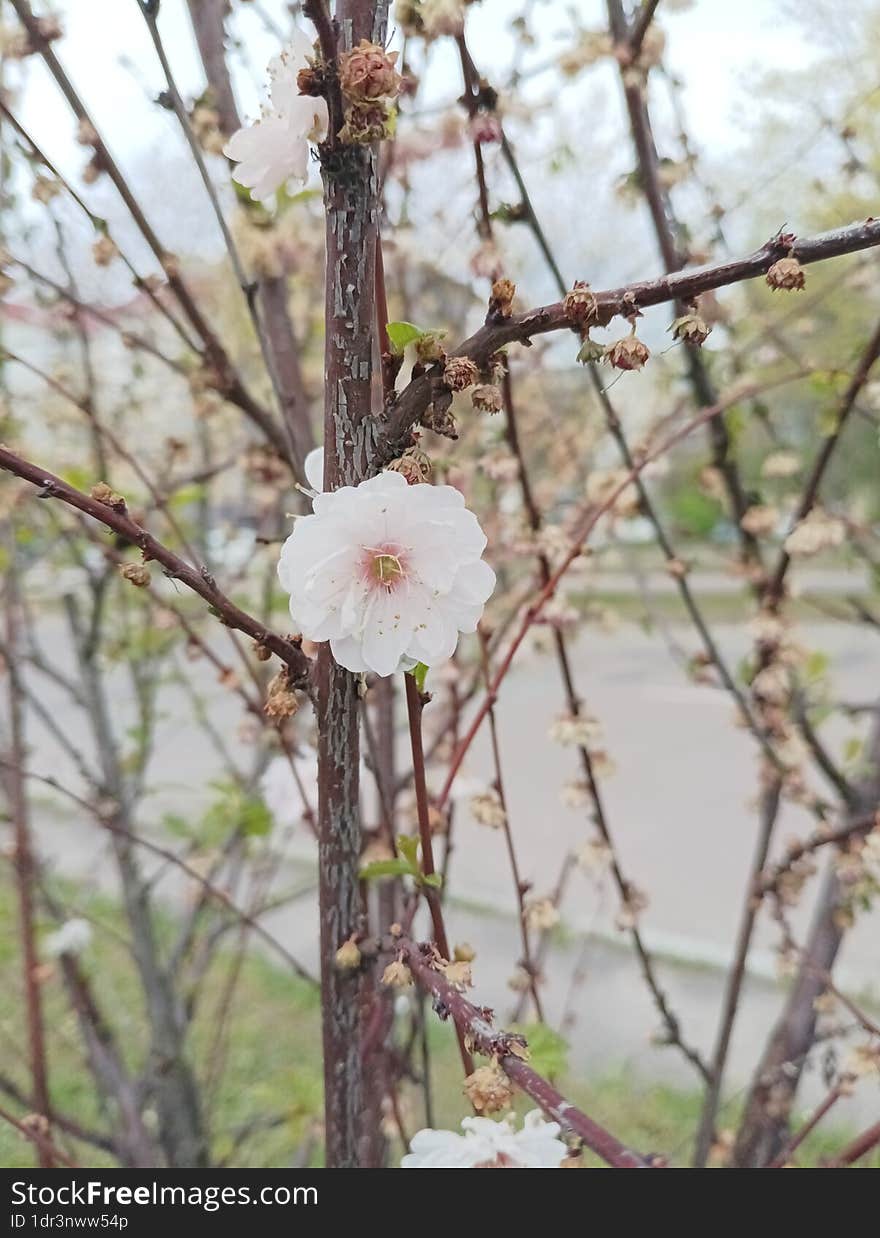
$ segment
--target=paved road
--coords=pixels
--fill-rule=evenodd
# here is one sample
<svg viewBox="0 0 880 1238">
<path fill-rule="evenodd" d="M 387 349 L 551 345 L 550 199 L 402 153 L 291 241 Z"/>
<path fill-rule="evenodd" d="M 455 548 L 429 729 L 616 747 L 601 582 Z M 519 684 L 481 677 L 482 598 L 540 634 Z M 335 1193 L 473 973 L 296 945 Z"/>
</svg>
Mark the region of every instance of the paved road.
<svg viewBox="0 0 880 1238">
<path fill-rule="evenodd" d="M 611 635 L 586 636 L 575 645 L 574 668 L 589 710 L 602 719 L 617 771 L 603 785 L 609 818 L 627 873 L 651 894 L 642 924 L 650 945 L 694 962 L 721 963 L 729 956 L 755 834 L 753 742 L 734 725 L 730 702 L 720 690 L 691 686 L 659 637 L 628 626 Z M 546 733 L 560 707 L 553 664 L 534 656 L 522 663 L 505 684 L 499 710 L 504 771 L 522 872 L 539 894 L 552 888 L 564 852 L 590 836 L 583 812 L 561 806 L 558 790 L 575 772 L 575 755 L 550 741 Z M 578 872 L 563 912 L 568 929 L 597 934 L 585 950 L 586 977 L 573 998 L 575 1059 L 586 1068 L 621 1066 L 639 1075 L 686 1083 L 691 1077 L 675 1055 L 649 1046 L 649 1035 L 658 1025 L 627 953 L 600 938 L 614 939 L 615 900 L 607 885 Z M 503 1011 L 511 1004 L 506 982 L 516 950 L 512 887 L 500 834 L 475 824 L 463 804 L 452 880 L 457 902 L 450 912 L 451 936 L 483 942 L 478 971 L 479 995 Z M 189 706 L 178 688 L 168 689 L 154 759 L 156 792 L 151 807 L 189 814 L 204 804 L 204 789 L 218 768 L 209 739 L 191 725 Z M 806 642 L 830 656 L 835 691 L 860 702 L 878 695 L 878 637 L 862 630 L 818 625 L 802 633 Z M 780 990 L 762 978 L 774 976 L 772 924 L 761 922 L 742 1024 L 734 1045 L 732 1081 L 739 1084 L 778 1008 Z M 74 818 L 44 803 L 37 812 L 42 849 L 63 870 L 103 883 L 108 873 L 104 841 Z M 664 966 L 673 1001 L 696 1043 L 708 1050 L 718 1007 L 721 973 L 712 967 Z M 863 918 L 847 943 L 840 973 L 853 990 L 880 992 L 877 945 L 880 911 Z M 315 925 L 308 898 L 272 918 L 272 927 L 305 963 L 314 959 Z M 207 671 L 197 670 L 215 726 L 232 736 L 232 747 L 247 765 L 248 751 L 234 740 L 240 718 L 231 697 L 216 686 Z M 548 965 L 548 1006 L 557 1016 L 562 1010 L 580 947 L 569 945 L 556 950 Z M 33 768 L 74 781 L 73 774 L 40 730 L 32 729 Z M 291 864 L 313 868 L 313 844 L 305 829 L 298 829 L 283 844 Z M 480 738 L 465 774 L 477 785 L 490 776 L 486 736 Z M 778 845 L 808 827 L 804 815 L 786 807 L 778 832 Z M 746 649 L 742 633 L 718 628 L 725 654 L 734 665 Z M 64 700 L 50 690 L 47 699 L 62 726 L 66 720 Z M 877 1102 L 858 1097 L 851 1105 L 855 1122 Z M 795 913 L 794 922 L 803 933 L 807 915 Z M 675 636 L 688 647 L 692 638 L 683 628 Z"/>
</svg>

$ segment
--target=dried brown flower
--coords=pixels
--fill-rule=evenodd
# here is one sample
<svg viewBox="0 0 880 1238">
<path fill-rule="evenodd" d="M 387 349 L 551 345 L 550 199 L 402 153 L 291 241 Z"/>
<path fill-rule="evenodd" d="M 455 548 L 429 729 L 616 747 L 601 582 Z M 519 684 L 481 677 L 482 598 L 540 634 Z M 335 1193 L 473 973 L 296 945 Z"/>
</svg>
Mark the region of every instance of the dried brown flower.
<svg viewBox="0 0 880 1238">
<path fill-rule="evenodd" d="M 123 578 L 135 586 L 140 588 L 145 587 L 150 583 L 150 574 L 148 569 L 144 564 L 136 563 L 127 563 L 120 567 L 120 573 Z"/>
<path fill-rule="evenodd" d="M 651 355 L 648 348 L 634 333 L 607 346 L 604 353 L 604 359 L 610 362 L 615 368 L 625 371 L 641 370 Z"/>
<path fill-rule="evenodd" d="M 356 103 L 370 102 L 383 98 L 395 98 L 399 93 L 402 80 L 395 67 L 398 56 L 397 52 L 387 53 L 382 46 L 362 39 L 356 47 L 339 57 L 339 79 L 342 90 L 349 100 Z"/>
<path fill-rule="evenodd" d="M 805 286 L 805 276 L 802 266 L 795 257 L 783 257 L 776 262 L 767 270 L 766 281 L 769 287 L 774 290 L 803 290 Z"/>
<path fill-rule="evenodd" d="M 479 376 L 478 368 L 475 362 L 466 356 L 454 356 L 447 361 L 443 373 L 443 379 L 447 387 L 454 391 L 461 391 L 473 385 Z"/>
<path fill-rule="evenodd" d="M 507 1077 L 495 1062 L 490 1065 L 479 1067 L 465 1079 L 464 1090 L 477 1113 L 495 1113 L 510 1106 L 513 1094 L 512 1086 Z"/>
</svg>

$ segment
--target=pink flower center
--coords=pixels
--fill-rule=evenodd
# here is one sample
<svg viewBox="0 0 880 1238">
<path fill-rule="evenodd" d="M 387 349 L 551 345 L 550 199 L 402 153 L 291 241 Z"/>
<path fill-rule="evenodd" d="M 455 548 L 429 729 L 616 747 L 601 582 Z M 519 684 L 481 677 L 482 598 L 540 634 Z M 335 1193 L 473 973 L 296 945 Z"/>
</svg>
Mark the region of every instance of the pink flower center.
<svg viewBox="0 0 880 1238">
<path fill-rule="evenodd" d="M 368 584 L 374 588 L 381 587 L 391 593 L 406 576 L 406 563 L 399 546 L 395 544 L 388 544 L 378 547 L 365 547 L 361 565 L 361 569 Z"/>
<path fill-rule="evenodd" d="M 488 1161 L 480 1162 L 474 1165 L 475 1168 L 520 1168 L 516 1161 L 503 1152 L 499 1152 L 496 1158 L 492 1161 Z"/>
</svg>

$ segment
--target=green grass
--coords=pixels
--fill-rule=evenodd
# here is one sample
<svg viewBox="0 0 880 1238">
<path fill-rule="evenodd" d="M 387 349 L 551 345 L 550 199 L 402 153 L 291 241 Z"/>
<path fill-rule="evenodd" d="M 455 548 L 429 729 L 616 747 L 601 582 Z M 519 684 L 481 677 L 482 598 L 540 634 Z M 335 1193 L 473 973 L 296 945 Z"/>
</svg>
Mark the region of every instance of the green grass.
<svg viewBox="0 0 880 1238">
<path fill-rule="evenodd" d="M 190 1039 L 190 1055 L 204 1088 L 215 1159 L 228 1155 L 237 1130 L 253 1122 L 266 1126 L 238 1149 L 233 1162 L 236 1167 L 286 1167 L 303 1143 L 321 1108 L 320 1057 L 320 1015 L 317 995 L 311 986 L 281 970 L 255 950 L 248 953 L 240 972 L 225 1039 L 224 1068 L 215 1087 L 207 1084 L 218 1024 L 217 1014 L 236 957 L 232 948 L 220 953 L 203 984 Z M 131 1068 L 143 1062 L 146 1050 L 145 1022 L 136 971 L 125 941 L 125 927 L 117 908 L 109 900 L 90 897 L 83 908 L 95 925 L 94 941 L 81 959 Z M 82 1052 L 76 1023 L 67 1004 L 57 967 L 42 985 L 52 1099 L 58 1111 L 95 1130 L 105 1128 Z M 4 1072 L 24 1089 L 26 1085 L 22 985 L 16 935 L 14 895 L 9 882 L 0 882 L 0 1034 Z M 24 1138 L 6 1124 L 0 1122 L 0 1166 L 20 1167 L 33 1164 L 32 1152 Z M 114 1162 L 95 1147 L 73 1141 L 65 1145 L 78 1164 L 97 1168 Z M 159 927 L 167 941 L 173 940 L 173 924 L 164 921 Z M 20 1118 L 24 1112 L 3 1096 L 0 1103 Z"/>
<path fill-rule="evenodd" d="M 652 1082 L 623 1066 L 587 1083 L 580 1079 L 556 1081 L 569 1099 L 610 1131 L 625 1144 L 641 1152 L 663 1154 L 675 1168 L 689 1165 L 693 1137 L 698 1125 L 701 1106 L 701 1092 Z M 433 1068 L 436 1126 L 455 1129 L 466 1112 L 461 1099 L 460 1064 L 451 1028 L 435 1029 L 431 1038 L 434 1054 Z M 798 1163 L 804 1167 L 815 1166 L 838 1151 L 855 1133 L 828 1121 L 805 1141 L 798 1153 Z M 735 1132 L 740 1105 L 730 1103 L 722 1107 L 718 1128 L 726 1134 Z M 859 1162 L 859 1167 L 880 1167 L 880 1152 Z M 524 1113 L 534 1107 L 526 1096 L 516 1103 L 517 1112 Z M 589 1154 L 584 1157 L 585 1166 L 600 1167 L 603 1162 Z"/>
<path fill-rule="evenodd" d="M 190 1052 L 207 1100 L 214 1158 L 222 1161 L 236 1148 L 228 1163 L 241 1168 L 285 1168 L 307 1147 L 310 1164 L 321 1165 L 319 1124 L 321 1107 L 319 1006 L 315 991 L 254 950 L 244 957 L 228 1027 L 222 1073 L 216 1086 L 207 1083 L 217 1027 L 217 1010 L 236 957 L 231 949 L 220 953 L 204 984 L 191 1035 Z M 633 1148 L 669 1154 L 673 1164 L 685 1164 L 699 1112 L 700 1094 L 644 1081 L 622 1069 L 598 1079 L 564 1081 L 566 1094 Z M 96 926 L 94 942 L 83 957 L 98 998 L 113 1024 L 130 1066 L 136 1067 L 145 1053 L 144 1023 L 138 985 L 118 908 L 109 900 L 90 896 L 84 906 Z M 57 1110 L 96 1130 L 105 1126 L 82 1054 L 76 1024 L 68 1009 L 57 971 L 42 982 L 52 1098 Z M 6 881 L 0 882 L 0 1034 L 5 1074 L 25 1088 L 24 1028 L 13 889 Z M 451 1027 L 432 1020 L 429 1037 L 435 1125 L 456 1129 L 467 1110 L 461 1090 L 460 1064 Z M 33 1165 L 32 1146 L 11 1127 L 0 1121 L 0 1167 L 15 1168 Z M 829 1125 L 806 1143 L 801 1163 L 812 1164 L 841 1146 L 848 1133 Z M 422 1092 L 412 1086 L 400 1097 L 405 1126 L 410 1134 L 425 1125 Z M 114 1162 L 89 1144 L 66 1139 L 63 1146 L 79 1165 L 96 1169 Z M 4 1096 L 0 1104 L 20 1118 L 26 1111 Z M 251 1137 L 235 1146 L 236 1132 L 253 1127 Z M 398 1162 L 403 1147 L 394 1139 L 390 1163 Z M 169 942 L 173 937 L 173 924 L 165 920 L 160 929 Z M 726 1111 L 722 1125 L 732 1124 L 734 1115 Z M 524 1097 L 520 1112 L 532 1107 Z"/>
</svg>

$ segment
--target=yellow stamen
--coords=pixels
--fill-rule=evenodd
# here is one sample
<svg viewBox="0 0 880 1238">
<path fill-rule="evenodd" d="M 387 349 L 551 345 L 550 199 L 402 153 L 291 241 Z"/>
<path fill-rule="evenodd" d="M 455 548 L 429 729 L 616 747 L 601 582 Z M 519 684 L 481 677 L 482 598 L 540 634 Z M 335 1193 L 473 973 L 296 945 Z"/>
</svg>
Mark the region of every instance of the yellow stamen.
<svg viewBox="0 0 880 1238">
<path fill-rule="evenodd" d="M 395 579 L 403 575 L 403 568 L 398 556 L 387 553 L 382 553 L 375 556 L 373 563 L 373 571 L 376 578 L 381 584 L 391 585 Z"/>
</svg>

